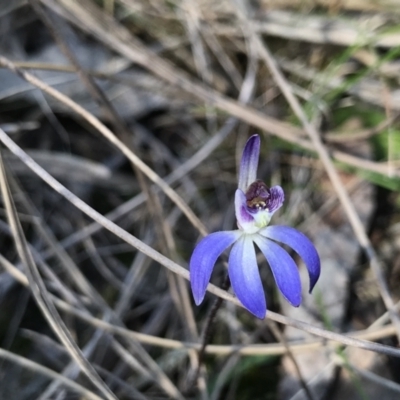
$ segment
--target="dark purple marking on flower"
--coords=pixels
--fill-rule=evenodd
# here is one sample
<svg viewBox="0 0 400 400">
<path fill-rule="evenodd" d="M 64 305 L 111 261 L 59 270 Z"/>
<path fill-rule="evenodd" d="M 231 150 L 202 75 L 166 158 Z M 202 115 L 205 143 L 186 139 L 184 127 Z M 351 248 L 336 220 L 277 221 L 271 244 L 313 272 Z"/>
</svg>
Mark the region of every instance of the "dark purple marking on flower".
<svg viewBox="0 0 400 400">
<path fill-rule="evenodd" d="M 267 202 L 271 196 L 270 191 L 266 184 L 260 180 L 256 180 L 255 182 L 251 183 L 247 190 L 245 195 L 246 197 L 246 202 L 247 206 L 250 210 L 254 210 L 254 211 L 267 208 Z"/>
<path fill-rule="evenodd" d="M 284 199 L 284 194 L 283 190 L 280 186 L 276 186 L 268 188 L 266 184 L 260 180 L 256 180 L 255 182 L 251 183 L 246 192 L 246 204 L 250 212 L 256 212 L 260 210 L 267 210 L 272 213 L 274 212 L 282 206 Z"/>
</svg>

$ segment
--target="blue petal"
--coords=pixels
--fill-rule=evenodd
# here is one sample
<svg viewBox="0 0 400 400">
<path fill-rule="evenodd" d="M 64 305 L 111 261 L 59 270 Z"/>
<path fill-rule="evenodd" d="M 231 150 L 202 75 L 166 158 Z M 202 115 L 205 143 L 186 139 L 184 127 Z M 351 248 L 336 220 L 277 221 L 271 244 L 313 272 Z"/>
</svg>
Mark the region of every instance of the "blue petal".
<svg viewBox="0 0 400 400">
<path fill-rule="evenodd" d="M 243 151 L 240 165 L 238 186 L 245 193 L 248 187 L 248 186 L 256 180 L 257 171 L 260 148 L 260 139 L 258 135 L 252 135 L 248 140 Z"/>
<path fill-rule="evenodd" d="M 312 242 L 302 233 L 292 227 L 284 226 L 269 226 L 259 232 L 262 235 L 268 238 L 278 241 L 291 247 L 303 260 L 308 270 L 310 279 L 310 293 L 318 280 L 320 273 L 320 258 Z"/>
<path fill-rule="evenodd" d="M 301 302 L 301 283 L 299 273 L 296 265 L 294 261 L 286 251 L 277 244 L 269 240 L 262 236 L 257 234 L 253 238 L 254 241 L 260 249 L 269 263 L 277 285 L 279 289 L 286 299 L 294 306 L 298 307 Z"/>
<path fill-rule="evenodd" d="M 190 278 L 191 286 L 195 302 L 198 306 L 203 301 L 213 268 L 218 258 L 222 253 L 226 249 L 236 241 L 242 234 L 240 231 L 223 231 L 210 234 L 201 240 L 196 247 L 190 259 Z"/>
<path fill-rule="evenodd" d="M 251 238 L 244 234 L 235 244 L 232 248 L 229 259 L 229 275 L 234 293 L 246 309 L 259 318 L 264 319 L 266 312 L 266 303 L 265 296 L 258 268 L 254 246 Z"/>
</svg>

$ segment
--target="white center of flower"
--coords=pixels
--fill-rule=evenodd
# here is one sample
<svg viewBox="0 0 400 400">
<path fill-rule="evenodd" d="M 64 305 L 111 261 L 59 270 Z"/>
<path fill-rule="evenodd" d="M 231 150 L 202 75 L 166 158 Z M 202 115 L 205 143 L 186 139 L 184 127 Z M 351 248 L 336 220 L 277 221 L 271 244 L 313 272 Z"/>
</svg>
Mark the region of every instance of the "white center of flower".
<svg viewBox="0 0 400 400">
<path fill-rule="evenodd" d="M 251 221 L 245 222 L 243 221 L 240 225 L 238 222 L 239 229 L 243 230 L 244 232 L 248 234 L 252 234 L 256 233 L 263 228 L 265 228 L 270 222 L 272 216 L 272 212 L 271 214 L 268 209 L 260 209 L 254 213 L 251 213 L 252 217 L 255 218 Z"/>
<path fill-rule="evenodd" d="M 268 209 L 263 209 L 265 210 L 260 209 L 258 212 L 253 215 L 255 222 L 255 226 L 259 228 L 260 229 L 266 227 L 270 222 L 272 216 Z"/>
</svg>

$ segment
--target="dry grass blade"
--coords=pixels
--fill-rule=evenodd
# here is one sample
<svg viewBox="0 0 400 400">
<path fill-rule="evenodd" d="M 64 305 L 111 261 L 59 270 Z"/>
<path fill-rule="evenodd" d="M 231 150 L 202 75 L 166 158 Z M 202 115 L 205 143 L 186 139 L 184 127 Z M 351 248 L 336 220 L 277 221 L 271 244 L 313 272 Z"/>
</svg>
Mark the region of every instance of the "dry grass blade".
<svg viewBox="0 0 400 400">
<path fill-rule="evenodd" d="M 0 349 L 0 358 L 17 364 L 24 368 L 26 368 L 43 375 L 58 382 L 68 388 L 80 394 L 86 398 L 90 400 L 103 400 L 103 398 L 90 391 L 84 387 L 70 379 L 69 379 L 54 371 L 28 359 L 17 355 L 4 349 Z"/>
<path fill-rule="evenodd" d="M 121 228 L 96 211 L 76 196 L 57 181 L 38 165 L 0 129 L 0 141 L 14 153 L 18 157 L 37 175 L 61 195 L 83 212 L 115 235 L 161 264 L 173 272 L 188 280 L 190 275 L 187 270 L 158 252 Z M 347 345 L 361 348 L 397 357 L 400 357 L 400 350 L 387 346 L 362 340 L 352 338 L 322 329 L 297 320 L 269 311 L 268 312 L 268 317 L 277 322 L 294 327 L 320 337 Z M 241 303 L 233 296 L 227 292 L 216 287 L 215 285 L 209 284 L 207 290 L 221 298 L 229 301 L 242 308 Z"/>
<path fill-rule="evenodd" d="M 332 161 L 328 151 L 322 142 L 321 137 L 314 126 L 309 122 L 307 117 L 298 100 L 294 94 L 284 76 L 279 69 L 267 46 L 255 32 L 248 20 L 244 12 L 238 11 L 244 8 L 242 0 L 238 0 L 241 7 L 237 10 L 247 27 L 252 39 L 256 44 L 261 56 L 267 65 L 284 96 L 297 117 L 300 121 L 311 140 L 321 160 L 347 216 L 352 227 L 356 237 L 368 258 L 379 288 L 380 293 L 395 327 L 396 326 L 398 339 L 400 339 L 400 319 L 395 310 L 393 301 L 389 292 L 388 285 L 383 274 L 382 266 L 364 228 L 360 218 L 346 190 Z"/>
<path fill-rule="evenodd" d="M 101 320 L 90 315 L 53 296 L 52 297 L 54 303 L 59 309 L 76 317 L 92 326 L 128 339 L 132 338 L 144 344 L 170 349 L 194 349 L 199 350 L 201 345 L 197 343 L 191 343 L 158 337 L 129 330 L 123 327 L 118 327 L 104 320 Z M 282 355 L 287 351 L 287 347 L 280 344 L 258 344 L 254 345 L 208 345 L 205 353 L 218 355 L 222 356 L 237 353 L 245 356 L 256 355 Z M 390 325 L 379 328 L 374 325 L 365 331 L 351 332 L 345 336 L 362 340 L 380 340 L 394 335 L 396 331 L 394 327 Z M 324 346 L 334 345 L 335 341 L 329 342 L 319 341 L 308 341 L 297 343 L 288 343 L 292 352 L 297 353 L 306 352 L 314 350 Z M 0 254 L 0 265 L 12 276 L 20 283 L 25 286 L 30 285 L 25 275 Z"/>
<path fill-rule="evenodd" d="M 283 334 L 279 329 L 276 323 L 271 320 L 269 324 L 271 330 L 276 338 L 278 338 L 279 342 L 285 347 L 287 356 L 288 356 L 296 372 L 297 378 L 299 380 L 300 384 L 306 395 L 309 400 L 314 400 L 314 397 L 306 381 L 303 376 L 301 368 L 293 354 L 292 349 L 290 345 Z"/>
<path fill-rule="evenodd" d="M 112 49 L 133 62 L 142 66 L 150 71 L 162 80 L 178 87 L 213 106 L 251 125 L 268 132 L 284 140 L 311 151 L 316 151 L 314 145 L 310 140 L 304 139 L 304 131 L 290 124 L 280 121 L 254 109 L 222 95 L 218 92 L 197 82 L 176 66 L 169 63 L 147 49 L 120 24 L 115 20 L 106 15 L 92 3 L 86 0 L 78 2 L 74 0 L 61 0 L 57 2 L 53 0 L 42 0 L 43 3 L 52 8 L 55 12 L 68 19 L 79 28 L 92 35 Z M 331 154 L 337 160 L 352 166 L 386 175 L 388 167 L 334 149 Z M 400 176 L 400 171 L 394 171 L 394 176 Z"/>
<path fill-rule="evenodd" d="M 95 386 L 71 353 L 75 350 L 57 338 L 67 331 L 106 387 L 119 399 L 170 399 L 274 398 L 304 400 L 355 398 L 397 399 L 400 377 L 398 368 L 400 331 L 396 316 L 400 319 L 400 223 L 400 79 L 400 12 L 387 13 L 389 4 L 400 0 L 359 0 L 333 1 L 265 0 L 179 1 L 139 0 L 16 0 L 17 6 L 0 6 L 0 97 L 0 150 L 6 168 L 6 199 L 15 209 L 0 207 L 0 365 L 0 399 L 41 400 L 96 396 L 106 400 L 104 391 Z M 202 304 L 196 307 L 188 269 L 196 269 L 193 256 L 204 233 L 237 230 L 235 194 L 243 149 L 249 137 L 258 133 L 261 139 L 257 176 L 268 187 L 281 186 L 285 200 L 271 220 L 271 231 L 287 225 L 309 237 L 320 257 L 321 271 L 313 293 L 307 291 L 312 267 L 306 254 L 300 254 L 288 243 L 276 242 L 293 262 L 283 285 L 284 266 L 278 271 L 255 245 L 258 270 L 268 310 L 264 318 L 254 318 L 239 302 L 234 286 L 225 285 L 227 272 L 232 275 L 233 244 L 217 257 L 218 246 L 211 247 L 202 264 L 211 275 Z M 2 356 L 2 349 L 48 368 L 59 376 L 46 375 Z M 301 306 L 293 307 L 289 291 L 301 295 Z M 89 393 L 64 384 L 62 379 L 76 382 Z M 27 271 L 20 252 L 34 264 Z M 241 265 L 244 277 L 249 273 L 246 259 Z"/>
<path fill-rule="evenodd" d="M 103 298 L 86 278 L 69 255 L 58 243 L 52 232 L 47 225 L 41 218 L 39 213 L 28 199 L 24 199 L 24 195 L 20 189 L 19 199 L 28 214 L 35 216 L 37 222 L 35 226 L 39 234 L 53 251 L 63 267 L 65 273 L 80 289 L 92 302 L 96 307 L 104 312 L 104 318 L 107 322 L 111 316 L 118 325 L 122 324 L 119 311 L 113 312 Z M 128 348 L 124 349 L 111 337 L 111 342 L 112 346 L 134 371 L 154 382 L 162 388 L 169 397 L 176 399 L 181 399 L 181 395 L 175 386 L 140 345 L 133 336 L 129 336 Z M 59 281 L 58 277 L 52 274 L 53 281 L 58 284 L 59 288 L 65 296 L 66 301 L 70 304 L 85 308 L 79 301 L 75 293 L 71 291 Z M 101 331 L 92 337 L 92 340 L 88 342 L 83 350 L 88 356 L 96 351 L 97 347 L 96 343 L 105 331 Z M 63 373 L 75 373 L 77 376 L 79 372 L 74 364 L 71 364 L 64 369 Z M 59 385 L 55 381 L 43 394 L 41 398 L 45 399 L 49 393 L 55 390 Z M 4 264 L 5 268 L 13 273 L 17 270 L 0 257 L 0 263 Z M 142 361 L 135 361 L 134 353 Z M 36 253 L 35 256 L 40 261 L 40 255 Z M 59 299 L 54 298 L 54 302 L 58 304 Z M 12 180 L 13 186 L 17 184 Z"/>
<path fill-rule="evenodd" d="M 339 357 L 334 357 L 334 362 L 338 365 L 347 366 L 352 370 L 352 372 L 356 373 L 365 378 L 378 384 L 379 385 L 384 386 L 397 393 L 400 394 L 400 384 L 393 382 L 378 375 L 367 370 L 362 370 L 364 369 L 359 368 L 352 364 L 348 365 L 349 366 L 345 365 L 344 360 Z"/>
<path fill-rule="evenodd" d="M 237 120 L 234 118 L 229 118 L 223 127 L 210 140 L 205 143 L 203 147 L 193 154 L 193 156 L 186 161 L 175 168 L 164 180 L 170 185 L 182 179 L 191 171 L 201 164 L 224 141 L 233 130 L 237 124 Z M 145 195 L 141 193 L 136 196 L 106 215 L 109 220 L 114 221 L 120 218 L 133 210 L 145 201 Z M 64 239 L 61 243 L 64 248 L 68 248 L 88 236 L 92 235 L 104 227 L 94 222 L 81 230 Z M 47 252 L 44 257 L 45 259 L 52 254 L 51 252 Z M 153 190 L 157 189 L 155 186 Z"/>
<path fill-rule="evenodd" d="M 263 20 L 250 20 L 249 22 L 254 26 L 254 30 L 259 33 L 266 33 L 270 35 L 314 43 L 328 44 L 332 44 L 344 46 L 354 46 L 364 44 L 379 47 L 395 47 L 400 45 L 400 37 L 399 33 L 379 34 L 379 28 L 382 24 L 370 19 L 365 21 L 350 21 L 343 19 L 338 16 L 333 17 L 311 16 L 302 15 L 292 12 L 288 12 L 275 10 L 271 10 Z"/>
<path fill-rule="evenodd" d="M 25 267 L 31 291 L 38 305 L 49 324 L 70 355 L 77 363 L 90 380 L 103 394 L 108 399 L 116 400 L 117 398 L 105 384 L 93 367 L 83 355 L 81 351 L 73 339 L 51 300 L 28 246 L 18 218 L 14 203 L 9 190 L 3 162 L 0 153 L 0 184 L 4 203 L 5 203 L 7 215 L 19 256 Z"/>
<path fill-rule="evenodd" d="M 71 99 L 30 74 L 18 68 L 9 60 L 0 56 L 0 64 L 8 68 L 19 76 L 58 100 L 67 106 L 90 124 L 108 140 L 114 145 L 143 173 L 153 182 L 159 186 L 164 192 L 182 211 L 197 229 L 204 235 L 208 232 L 200 220 L 196 216 L 190 208 L 178 194 L 161 178 L 139 158 L 110 131 L 102 122 Z"/>
</svg>

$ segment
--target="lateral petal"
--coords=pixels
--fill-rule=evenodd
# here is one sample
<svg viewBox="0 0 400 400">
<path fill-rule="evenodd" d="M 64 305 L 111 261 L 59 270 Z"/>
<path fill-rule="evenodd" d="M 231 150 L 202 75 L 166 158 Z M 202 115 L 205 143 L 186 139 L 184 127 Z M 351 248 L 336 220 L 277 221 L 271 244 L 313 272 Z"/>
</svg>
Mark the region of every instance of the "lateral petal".
<svg viewBox="0 0 400 400">
<path fill-rule="evenodd" d="M 263 236 L 256 234 L 253 239 L 264 255 L 268 262 L 272 271 L 276 284 L 283 295 L 293 306 L 298 307 L 301 303 L 301 283 L 299 273 L 295 262 L 285 250 L 277 244 Z"/>
<path fill-rule="evenodd" d="M 257 171 L 259 158 L 260 146 L 260 140 L 259 135 L 252 135 L 248 140 L 243 151 L 240 165 L 239 174 L 238 187 L 245 193 L 248 187 L 248 186 L 256 180 Z"/>
<path fill-rule="evenodd" d="M 258 232 L 263 236 L 275 240 L 291 247 L 303 260 L 307 268 L 310 279 L 310 287 L 309 292 L 311 292 L 319 278 L 320 274 L 320 259 L 316 249 L 312 242 L 301 232 L 291 227 L 285 226 L 269 226 Z"/>
<path fill-rule="evenodd" d="M 246 309 L 259 318 L 264 319 L 266 312 L 266 301 L 264 292 L 258 268 L 254 246 L 251 237 L 244 235 L 233 245 L 229 259 L 229 275 L 234 293 Z"/>
<path fill-rule="evenodd" d="M 193 295 L 196 305 L 198 305 L 203 301 L 208 283 L 209 283 L 212 271 L 217 260 L 224 250 L 234 243 L 243 234 L 239 231 L 219 231 L 211 234 L 202 239 L 197 245 L 194 250 L 190 260 L 190 281 Z"/>
<path fill-rule="evenodd" d="M 283 189 L 280 186 L 276 185 L 278 186 L 274 186 L 269 189 L 270 195 L 270 197 L 267 202 L 267 207 L 271 215 L 280 208 L 283 204 L 285 197 Z"/>
<path fill-rule="evenodd" d="M 237 221 L 238 227 L 248 233 L 256 232 L 259 229 L 255 225 L 255 221 L 253 216 L 248 210 L 246 203 L 246 197 L 241 189 L 237 189 L 235 193 L 235 214 Z"/>
</svg>

